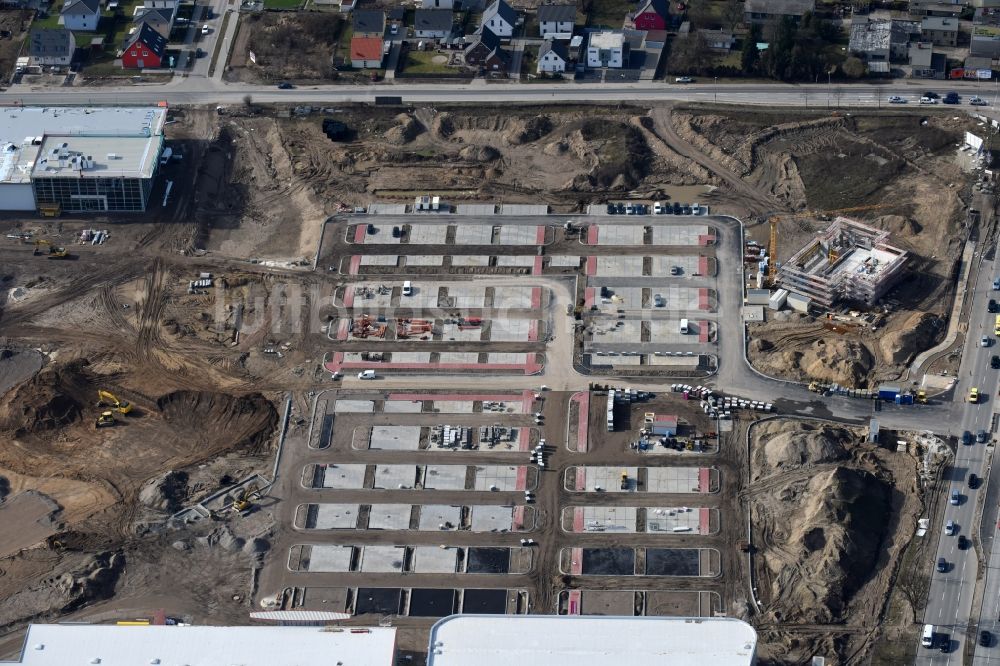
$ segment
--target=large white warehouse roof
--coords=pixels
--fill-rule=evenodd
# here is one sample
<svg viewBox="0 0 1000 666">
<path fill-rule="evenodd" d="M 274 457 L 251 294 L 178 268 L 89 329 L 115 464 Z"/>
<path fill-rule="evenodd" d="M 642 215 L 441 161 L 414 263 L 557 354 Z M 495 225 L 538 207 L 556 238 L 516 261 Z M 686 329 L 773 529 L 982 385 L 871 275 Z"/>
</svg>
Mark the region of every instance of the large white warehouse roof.
<svg viewBox="0 0 1000 666">
<path fill-rule="evenodd" d="M 606 666 L 610 664 L 668 664 L 672 666 L 750 666 L 754 663 L 757 638 L 755 630 L 745 622 L 730 618 L 613 617 L 608 616 L 454 615 L 436 622 L 431 631 L 427 666 Z"/>
<path fill-rule="evenodd" d="M 20 660 L 0 663 L 27 666 L 133 666 L 149 664 L 199 666 L 315 666 L 341 663 L 345 666 L 393 666 L 395 659 L 395 628 L 313 627 L 270 627 L 250 626 L 228 627 L 188 626 L 43 625 L 30 625 Z"/>
</svg>

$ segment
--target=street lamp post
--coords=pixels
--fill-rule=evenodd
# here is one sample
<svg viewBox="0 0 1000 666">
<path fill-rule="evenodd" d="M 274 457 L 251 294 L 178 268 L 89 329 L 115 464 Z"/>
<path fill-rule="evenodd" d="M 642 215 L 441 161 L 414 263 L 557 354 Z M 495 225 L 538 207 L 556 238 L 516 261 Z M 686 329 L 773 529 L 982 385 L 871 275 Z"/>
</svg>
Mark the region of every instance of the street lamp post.
<svg viewBox="0 0 1000 666">
<path fill-rule="evenodd" d="M 716 75 L 714 78 L 714 101 L 717 102 L 718 84 L 718 78 Z"/>
</svg>

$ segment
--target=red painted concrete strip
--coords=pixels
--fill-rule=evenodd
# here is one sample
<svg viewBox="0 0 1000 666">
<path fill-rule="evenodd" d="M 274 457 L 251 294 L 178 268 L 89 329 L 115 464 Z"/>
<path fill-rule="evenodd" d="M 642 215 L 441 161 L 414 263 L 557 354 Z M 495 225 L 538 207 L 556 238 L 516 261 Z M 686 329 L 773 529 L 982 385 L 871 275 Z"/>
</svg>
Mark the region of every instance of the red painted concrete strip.
<svg viewBox="0 0 1000 666">
<path fill-rule="evenodd" d="M 522 409 L 523 413 L 528 414 L 532 413 L 533 411 L 534 392 L 531 390 L 524 390 L 522 393 Z"/>
<path fill-rule="evenodd" d="M 513 513 L 513 520 L 512 529 L 515 531 L 520 531 L 524 529 L 525 506 L 521 505 L 515 507 Z"/>
<path fill-rule="evenodd" d="M 521 396 L 518 394 L 506 393 L 508 394 L 486 394 L 452 393 L 439 394 L 429 393 L 402 393 L 390 393 L 388 399 L 392 400 L 409 401 L 439 400 L 442 401 L 498 401 L 511 402 L 516 400 Z"/>
<path fill-rule="evenodd" d="M 528 338 L 527 336 L 528 341 L 538 341 L 538 327 L 539 323 L 538 320 L 533 320 L 529 323 Z"/>
<path fill-rule="evenodd" d="M 348 329 L 350 321 L 346 319 L 339 320 L 336 339 L 342 341 L 348 339 Z"/>
<path fill-rule="evenodd" d="M 349 275 L 358 275 L 361 261 L 362 258 L 361 255 L 353 255 L 350 260 Z"/>
<path fill-rule="evenodd" d="M 543 256 L 537 256 L 534 258 L 534 262 L 532 274 L 535 275 L 541 275 L 543 272 Z"/>
<path fill-rule="evenodd" d="M 591 225 L 588 230 L 587 244 L 592 245 L 597 245 L 599 237 L 599 229 L 598 225 Z"/>
<path fill-rule="evenodd" d="M 709 264 L 708 257 L 700 256 L 698 263 L 698 271 L 700 275 L 708 275 L 708 266 Z"/>
<path fill-rule="evenodd" d="M 542 293 L 542 287 L 533 287 L 531 294 L 531 309 L 541 309 Z"/>
<path fill-rule="evenodd" d="M 586 275 L 593 276 L 597 274 L 597 256 L 587 256 Z"/>
<path fill-rule="evenodd" d="M 536 226 L 536 245 L 545 245 L 545 226 Z"/>
<path fill-rule="evenodd" d="M 709 290 L 706 288 L 699 288 L 699 292 L 698 296 L 699 300 L 699 309 L 702 310 L 706 310 L 706 311 L 710 309 L 709 302 Z"/>
<path fill-rule="evenodd" d="M 698 320 L 699 332 L 699 342 L 704 343 L 709 342 L 709 322 L 706 320 Z"/>
<path fill-rule="evenodd" d="M 365 361 L 342 363 L 344 368 L 378 368 L 382 369 L 445 370 L 519 370 L 526 371 L 536 367 L 541 368 L 540 364 L 535 363 L 517 364 L 462 363 L 401 363 Z"/>
<path fill-rule="evenodd" d="M 710 468 L 699 468 L 699 492 L 704 493 L 710 492 Z"/>
<path fill-rule="evenodd" d="M 571 401 L 578 403 L 578 418 L 577 433 L 576 452 L 583 453 L 587 452 L 589 437 L 588 438 L 590 395 L 589 392 L 579 392 L 572 396 Z"/>
<path fill-rule="evenodd" d="M 341 370 L 343 360 L 344 356 L 343 352 L 335 352 L 332 360 L 324 365 L 325 369 L 330 372 L 335 372 Z"/>
<path fill-rule="evenodd" d="M 573 548 L 571 551 L 571 568 L 570 573 L 574 575 L 582 575 L 582 564 L 583 548 Z"/>
<path fill-rule="evenodd" d="M 523 491 L 527 489 L 527 466 L 518 466 L 516 480 L 515 485 L 515 489 L 519 491 Z"/>
<path fill-rule="evenodd" d="M 582 591 L 578 590 L 570 590 L 568 598 L 568 615 L 578 615 L 582 614 Z"/>
<path fill-rule="evenodd" d="M 523 452 L 527 452 L 530 447 L 530 428 L 521 428 L 519 431 L 519 435 L 518 450 Z"/>
<path fill-rule="evenodd" d="M 575 478 L 575 491 L 584 491 L 586 488 L 586 468 L 582 467 L 576 467 L 575 470 L 576 473 Z"/>
<path fill-rule="evenodd" d="M 706 508 L 699 508 L 699 534 L 706 535 L 710 533 L 710 509 Z"/>
<path fill-rule="evenodd" d="M 595 299 L 596 295 L 596 288 L 592 287 L 586 287 L 585 290 L 585 308 L 589 310 L 594 304 Z"/>
<path fill-rule="evenodd" d="M 573 531 L 577 533 L 582 533 L 584 530 L 584 511 L 583 507 L 574 507 L 573 512 L 574 512 L 573 519 Z"/>
<path fill-rule="evenodd" d="M 354 290 L 352 285 L 346 285 L 343 300 L 344 307 L 348 308 L 353 307 L 355 298 Z"/>
<path fill-rule="evenodd" d="M 355 229 L 354 239 L 354 243 L 364 243 L 367 228 L 367 224 L 358 224 Z"/>
</svg>

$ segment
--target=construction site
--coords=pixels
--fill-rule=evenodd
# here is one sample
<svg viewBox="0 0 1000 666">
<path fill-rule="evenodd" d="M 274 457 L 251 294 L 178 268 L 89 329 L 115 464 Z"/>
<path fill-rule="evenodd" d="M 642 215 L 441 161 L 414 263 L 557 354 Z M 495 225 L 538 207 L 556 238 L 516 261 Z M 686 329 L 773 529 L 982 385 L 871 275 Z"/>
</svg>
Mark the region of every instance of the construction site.
<svg viewBox="0 0 1000 666">
<path fill-rule="evenodd" d="M 4 217 L 0 303 L 0 520 L 7 535 L 0 572 L 5 650 L 15 650 L 28 620 L 112 621 L 168 615 L 198 624 L 244 624 L 249 611 L 263 607 L 348 612 L 362 625 L 390 617 L 402 648 L 420 664 L 432 622 L 452 612 L 728 616 L 748 619 L 760 632 L 759 654 L 775 663 L 798 663 L 816 653 L 845 665 L 874 652 L 880 637 L 911 628 L 913 614 L 882 614 L 924 490 L 916 451 L 865 443 L 863 418 L 824 433 L 823 451 L 800 453 L 813 435 L 772 417 L 818 406 L 787 390 L 728 387 L 742 367 L 743 325 L 748 329 L 747 359 L 767 376 L 861 387 L 892 378 L 944 336 L 975 186 L 954 162 L 955 145 L 974 119 L 889 113 L 745 112 L 711 106 L 515 107 L 497 117 L 472 107 L 353 107 L 307 113 L 248 104 L 221 109 L 169 109 L 165 142 L 186 158 L 157 172 L 174 183 L 168 200 L 154 183 L 153 205 L 139 217 Z M 797 278 L 812 284 L 807 312 L 763 306 L 761 320 L 748 320 L 748 289 L 790 287 Z M 830 507 L 845 497 L 891 513 L 886 522 L 841 519 Z M 328 116 L 350 127 L 352 139 L 332 142 L 321 129 Z M 817 574 L 839 567 L 842 591 L 817 589 Z M 810 531 L 781 529 L 789 520 L 827 531 L 826 547 Z M 944 354 L 927 362 L 941 375 L 955 362 Z M 748 248 L 765 248 L 772 264 L 761 268 Z M 419 209 L 422 196 L 439 197 L 439 209 Z M 748 512 L 760 512 L 751 540 L 747 539 Z M 885 441 L 917 439 L 885 428 Z"/>
</svg>

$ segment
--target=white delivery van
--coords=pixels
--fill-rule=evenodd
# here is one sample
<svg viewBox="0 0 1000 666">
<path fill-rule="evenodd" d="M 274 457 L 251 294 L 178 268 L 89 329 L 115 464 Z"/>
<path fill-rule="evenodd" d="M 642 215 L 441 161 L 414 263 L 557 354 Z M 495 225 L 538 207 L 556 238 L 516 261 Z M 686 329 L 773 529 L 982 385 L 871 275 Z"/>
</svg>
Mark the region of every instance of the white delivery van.
<svg viewBox="0 0 1000 666">
<path fill-rule="evenodd" d="M 371 369 L 360 371 L 357 375 L 358 379 L 365 380 L 375 379 L 375 371 Z"/>
<path fill-rule="evenodd" d="M 689 322 L 687 318 L 681 318 L 679 326 L 679 332 L 685 335 L 689 333 Z"/>
<path fill-rule="evenodd" d="M 934 633 L 935 627 L 931 624 L 925 624 L 923 631 L 921 641 L 921 646 L 928 648 L 934 647 Z"/>
<path fill-rule="evenodd" d="M 411 281 L 404 281 L 402 288 L 402 296 L 408 296 L 412 295 L 412 288 Z"/>
</svg>

